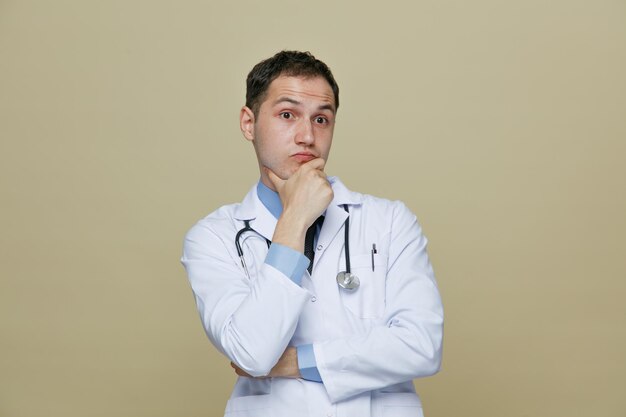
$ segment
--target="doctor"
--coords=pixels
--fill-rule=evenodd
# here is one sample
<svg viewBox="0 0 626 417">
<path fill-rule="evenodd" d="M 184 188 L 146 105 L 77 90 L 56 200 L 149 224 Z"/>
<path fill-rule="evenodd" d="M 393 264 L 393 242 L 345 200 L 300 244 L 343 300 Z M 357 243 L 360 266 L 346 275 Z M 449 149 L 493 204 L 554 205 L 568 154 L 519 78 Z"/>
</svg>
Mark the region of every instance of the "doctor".
<svg viewBox="0 0 626 417">
<path fill-rule="evenodd" d="M 325 176 L 324 168 L 330 152 L 339 100 L 338 87 L 328 66 L 308 53 L 283 51 L 256 65 L 247 77 L 246 105 L 240 111 L 240 126 L 244 136 L 255 148 L 261 180 L 251 188 L 242 203 L 223 206 L 194 225 L 185 237 L 182 262 L 186 269 L 204 328 L 210 340 L 230 361 L 239 377 L 226 407 L 225 416 L 321 416 L 358 417 L 375 416 L 423 416 L 421 403 L 411 380 L 438 372 L 442 353 L 443 309 L 426 248 L 426 240 L 414 216 L 404 204 L 350 191 L 339 179 Z"/>
</svg>

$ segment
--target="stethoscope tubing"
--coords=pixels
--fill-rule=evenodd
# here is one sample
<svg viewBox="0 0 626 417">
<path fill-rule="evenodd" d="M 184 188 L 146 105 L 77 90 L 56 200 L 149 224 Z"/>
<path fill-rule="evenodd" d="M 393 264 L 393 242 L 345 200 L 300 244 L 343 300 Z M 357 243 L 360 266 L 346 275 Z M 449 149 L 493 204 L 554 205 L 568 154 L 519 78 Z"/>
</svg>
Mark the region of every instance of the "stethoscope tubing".
<svg viewBox="0 0 626 417">
<path fill-rule="evenodd" d="M 346 271 L 347 273 L 351 273 L 350 259 L 349 252 L 349 213 L 348 206 L 349 205 L 345 204 L 343 206 L 344 210 L 348 213 L 348 216 L 344 224 L 344 237 L 345 255 Z"/>
<path fill-rule="evenodd" d="M 339 285 L 344 289 L 351 290 L 358 288 L 359 284 L 359 278 L 351 274 L 350 255 L 349 250 L 349 210 L 347 204 L 343 204 L 343 208 L 348 214 L 348 216 L 344 223 L 344 251 L 346 270 L 338 274 L 337 279 Z M 236 233 L 235 240 L 236 249 L 243 268 L 249 280 L 251 278 L 250 274 L 244 259 L 242 245 L 241 247 L 240 239 L 243 234 L 247 232 L 253 232 L 258 234 L 250 225 L 250 220 L 244 220 L 244 228 L 241 229 Z M 268 248 L 271 246 L 271 240 L 265 238 Z"/>
<path fill-rule="evenodd" d="M 257 233 L 250 225 L 250 220 L 244 220 L 244 228 L 240 229 L 237 233 L 235 239 L 236 249 L 242 265 L 249 279 L 250 279 L 250 275 L 243 255 L 243 250 L 240 243 L 240 239 L 241 235 L 249 231 L 252 232 Z M 265 238 L 268 248 L 268 250 L 271 245 L 271 240 Z"/>
</svg>

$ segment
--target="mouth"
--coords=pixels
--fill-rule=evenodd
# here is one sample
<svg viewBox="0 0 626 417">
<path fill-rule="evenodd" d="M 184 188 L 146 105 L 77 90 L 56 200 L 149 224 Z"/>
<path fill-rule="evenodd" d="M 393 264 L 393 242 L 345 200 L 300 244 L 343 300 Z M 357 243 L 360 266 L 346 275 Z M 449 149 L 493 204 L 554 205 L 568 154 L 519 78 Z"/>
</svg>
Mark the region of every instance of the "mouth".
<svg viewBox="0 0 626 417">
<path fill-rule="evenodd" d="M 298 161 L 298 162 L 305 163 L 312 160 L 316 158 L 316 156 L 308 152 L 300 152 L 292 155 L 290 156 Z"/>
</svg>

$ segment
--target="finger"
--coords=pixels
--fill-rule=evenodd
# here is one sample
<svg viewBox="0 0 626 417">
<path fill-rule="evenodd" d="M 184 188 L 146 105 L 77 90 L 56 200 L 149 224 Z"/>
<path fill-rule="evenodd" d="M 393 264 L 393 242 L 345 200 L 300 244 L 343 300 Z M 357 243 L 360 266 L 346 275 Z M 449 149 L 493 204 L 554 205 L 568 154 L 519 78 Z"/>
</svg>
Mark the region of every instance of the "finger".
<svg viewBox="0 0 626 417">
<path fill-rule="evenodd" d="M 302 165 L 305 166 L 322 171 L 324 170 L 325 165 L 326 161 L 323 158 L 320 157 L 313 159 Z"/>
<path fill-rule="evenodd" d="M 264 167 L 265 170 L 269 179 L 274 186 L 277 192 L 282 186 L 285 181 L 279 177 L 270 169 L 266 167 Z"/>
<path fill-rule="evenodd" d="M 240 376 L 249 377 L 250 375 L 248 374 L 232 362 L 230 364 L 233 369 L 235 370 L 236 374 Z"/>
</svg>

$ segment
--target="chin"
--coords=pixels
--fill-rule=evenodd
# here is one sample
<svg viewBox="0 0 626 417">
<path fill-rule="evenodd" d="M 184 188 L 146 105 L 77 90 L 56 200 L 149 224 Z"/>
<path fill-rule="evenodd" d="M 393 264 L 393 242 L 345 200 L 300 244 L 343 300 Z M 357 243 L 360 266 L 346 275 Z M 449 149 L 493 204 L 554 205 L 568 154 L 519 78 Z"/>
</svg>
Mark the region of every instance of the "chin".
<svg viewBox="0 0 626 417">
<path fill-rule="evenodd" d="M 285 168 L 274 171 L 281 179 L 286 180 L 290 178 L 298 169 L 300 167 L 288 167 L 290 168 Z"/>
</svg>

